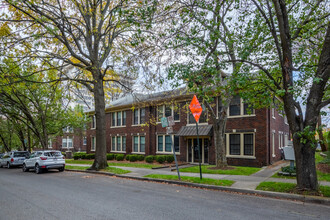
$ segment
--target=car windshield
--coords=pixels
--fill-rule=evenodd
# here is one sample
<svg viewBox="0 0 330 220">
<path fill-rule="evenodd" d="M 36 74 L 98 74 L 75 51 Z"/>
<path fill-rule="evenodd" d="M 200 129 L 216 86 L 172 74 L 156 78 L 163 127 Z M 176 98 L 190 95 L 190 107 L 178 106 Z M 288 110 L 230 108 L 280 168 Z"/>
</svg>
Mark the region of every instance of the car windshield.
<svg viewBox="0 0 330 220">
<path fill-rule="evenodd" d="M 50 157 L 55 157 L 53 156 L 57 157 L 63 155 L 59 152 L 45 152 L 44 155 Z"/>
<path fill-rule="evenodd" d="M 28 156 L 28 152 L 14 152 L 14 157 L 24 157 Z"/>
</svg>

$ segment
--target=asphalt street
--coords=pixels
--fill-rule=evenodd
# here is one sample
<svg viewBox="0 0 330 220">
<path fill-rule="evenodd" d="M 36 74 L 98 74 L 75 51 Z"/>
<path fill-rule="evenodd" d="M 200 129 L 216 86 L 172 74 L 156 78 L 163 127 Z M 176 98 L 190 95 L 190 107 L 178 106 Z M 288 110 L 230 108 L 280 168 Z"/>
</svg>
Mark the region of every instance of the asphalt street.
<svg viewBox="0 0 330 220">
<path fill-rule="evenodd" d="M 72 220 L 97 219 L 132 219 L 136 220 L 141 219 L 190 219 L 271 219 L 329 219 L 330 213 L 330 207 L 316 204 L 304 204 L 299 202 L 228 193 L 224 192 L 141 181 L 98 175 L 82 173 L 52 171 L 38 175 L 32 172 L 24 173 L 19 169 L 12 169 L 0 168 L 0 220 L 28 219 L 68 219 Z"/>
</svg>

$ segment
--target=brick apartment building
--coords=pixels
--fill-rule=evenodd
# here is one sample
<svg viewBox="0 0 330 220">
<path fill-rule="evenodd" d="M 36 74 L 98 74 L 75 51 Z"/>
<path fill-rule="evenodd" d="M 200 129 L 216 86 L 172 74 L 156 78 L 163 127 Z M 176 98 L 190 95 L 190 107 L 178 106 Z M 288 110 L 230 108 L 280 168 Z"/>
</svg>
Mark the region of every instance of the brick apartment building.
<svg viewBox="0 0 330 220">
<path fill-rule="evenodd" d="M 198 163 L 196 124 L 191 114 L 188 110 L 188 106 L 193 96 L 192 94 L 183 94 L 178 90 L 174 91 L 158 93 L 147 95 L 129 95 L 112 102 L 111 106 L 106 107 L 106 134 L 107 152 L 114 153 L 152 155 L 161 155 L 172 154 L 171 149 L 171 137 L 173 139 L 178 160 L 186 162 Z M 226 148 L 228 164 L 233 165 L 252 166 L 259 167 L 271 164 L 281 159 L 281 153 L 280 148 L 287 144 L 289 137 L 289 127 L 283 114 L 275 109 L 259 109 L 248 111 L 248 105 L 244 104 L 240 96 L 235 96 L 227 111 L 228 117 L 226 128 Z M 215 164 L 215 151 L 212 125 L 207 118 L 207 111 L 203 111 L 199 124 L 200 149 L 202 153 L 201 163 L 206 164 Z M 94 111 L 89 111 L 92 121 L 86 130 L 87 144 L 86 149 L 87 153 L 91 153 L 95 152 L 96 141 L 95 134 L 95 124 Z M 166 135 L 166 129 L 160 124 L 160 118 L 165 116 L 173 116 L 175 121 L 172 135 Z M 218 108 L 218 101 L 216 98 L 213 104 L 215 113 Z"/>
</svg>

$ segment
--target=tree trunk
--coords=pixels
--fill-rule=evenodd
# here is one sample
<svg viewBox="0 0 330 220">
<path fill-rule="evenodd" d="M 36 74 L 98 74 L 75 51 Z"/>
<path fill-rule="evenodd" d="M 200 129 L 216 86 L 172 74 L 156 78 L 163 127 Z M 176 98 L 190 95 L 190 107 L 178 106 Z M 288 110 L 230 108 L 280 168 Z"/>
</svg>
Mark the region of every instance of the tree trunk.
<svg viewBox="0 0 330 220">
<path fill-rule="evenodd" d="M 225 135 L 226 123 L 226 115 L 225 118 L 222 117 L 218 119 L 215 119 L 215 123 L 213 123 L 214 127 L 214 139 L 216 154 L 216 167 L 218 168 L 222 168 L 227 166 L 226 151 Z"/>
<path fill-rule="evenodd" d="M 102 79 L 98 79 L 94 85 L 94 96 L 95 106 L 96 128 L 96 144 L 95 159 L 93 165 L 88 169 L 95 170 L 99 170 L 108 167 L 106 155 L 106 137 L 105 108 L 105 99 Z"/>
<path fill-rule="evenodd" d="M 315 148 L 312 147 L 310 141 L 307 141 L 305 144 L 300 142 L 301 138 L 296 133 L 293 137 L 293 143 L 295 147 L 296 168 L 297 182 L 298 189 L 303 190 L 312 190 L 316 191 L 318 188 L 317 176 L 316 172 L 315 159 Z"/>
</svg>

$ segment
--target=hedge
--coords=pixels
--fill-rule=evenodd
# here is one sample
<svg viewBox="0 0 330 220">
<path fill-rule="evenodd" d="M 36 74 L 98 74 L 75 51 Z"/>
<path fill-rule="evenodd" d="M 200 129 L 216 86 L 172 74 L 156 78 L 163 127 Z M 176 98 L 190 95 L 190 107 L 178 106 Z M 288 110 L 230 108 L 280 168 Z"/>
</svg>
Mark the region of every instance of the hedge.
<svg viewBox="0 0 330 220">
<path fill-rule="evenodd" d="M 109 153 L 108 155 L 107 153 L 107 160 L 114 160 L 115 156 L 113 153 Z"/>
<path fill-rule="evenodd" d="M 165 155 L 157 155 L 156 157 L 156 161 L 161 164 L 165 162 L 166 160 L 166 159 Z"/>
<path fill-rule="evenodd" d="M 144 155 L 137 155 L 137 159 L 140 161 L 144 161 L 144 157 L 145 159 Z"/>
<path fill-rule="evenodd" d="M 123 161 L 125 156 L 124 154 L 116 154 L 115 157 L 117 161 Z"/>
<path fill-rule="evenodd" d="M 148 163 L 153 163 L 154 159 L 154 156 L 152 155 L 147 156 L 145 157 L 145 161 Z"/>
<path fill-rule="evenodd" d="M 174 156 L 172 155 L 168 155 L 166 156 L 166 160 L 168 163 L 172 163 L 174 160 Z"/>
</svg>

